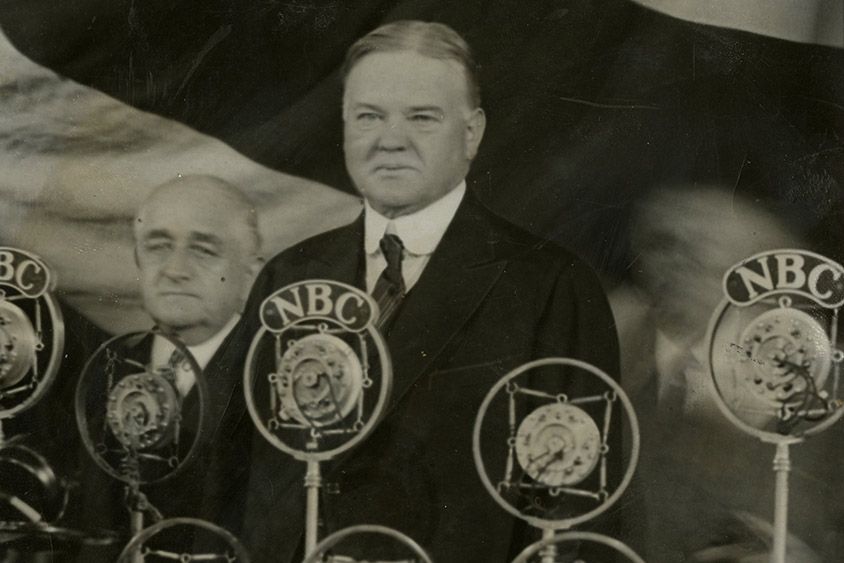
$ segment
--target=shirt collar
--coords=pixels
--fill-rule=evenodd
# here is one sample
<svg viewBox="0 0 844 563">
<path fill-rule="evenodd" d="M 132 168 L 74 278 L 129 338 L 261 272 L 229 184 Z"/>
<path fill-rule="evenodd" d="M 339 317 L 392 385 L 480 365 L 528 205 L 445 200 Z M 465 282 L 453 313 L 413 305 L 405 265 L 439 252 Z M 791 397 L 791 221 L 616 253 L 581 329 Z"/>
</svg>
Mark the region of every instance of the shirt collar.
<svg viewBox="0 0 844 563">
<path fill-rule="evenodd" d="M 207 340 L 199 344 L 192 346 L 187 346 L 187 349 L 193 357 L 200 369 L 204 371 L 206 367 L 222 343 L 240 319 L 240 315 L 236 313 L 223 327 L 219 332 Z M 154 366 L 166 365 L 175 347 L 169 340 L 158 335 L 156 335 L 153 343 L 152 360 Z"/>
<path fill-rule="evenodd" d="M 466 191 L 465 179 L 454 189 L 438 200 L 419 211 L 393 219 L 389 219 L 372 208 L 369 203 L 365 201 L 365 250 L 367 254 L 374 254 L 379 251 L 380 241 L 390 225 L 390 232 L 399 236 L 406 250 L 411 254 L 420 255 L 431 254 L 439 243 L 453 218 Z"/>
</svg>

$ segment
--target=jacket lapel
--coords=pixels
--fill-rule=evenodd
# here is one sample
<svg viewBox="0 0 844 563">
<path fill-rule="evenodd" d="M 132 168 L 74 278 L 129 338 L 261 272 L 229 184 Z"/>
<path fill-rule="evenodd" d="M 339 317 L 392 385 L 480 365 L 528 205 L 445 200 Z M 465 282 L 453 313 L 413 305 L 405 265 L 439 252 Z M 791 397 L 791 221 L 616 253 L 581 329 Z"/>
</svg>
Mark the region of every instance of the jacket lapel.
<svg viewBox="0 0 844 563">
<path fill-rule="evenodd" d="M 489 213 L 468 191 L 452 222 L 416 284 L 411 289 L 398 311 L 387 339 L 393 361 L 394 379 L 391 406 L 396 405 L 417 379 L 426 372 L 481 304 L 503 271 L 507 261 L 496 258 L 490 224 L 488 218 Z"/>
<path fill-rule="evenodd" d="M 358 287 L 362 287 L 364 283 L 363 269 L 364 223 L 363 213 L 352 223 L 333 232 L 334 236 L 326 242 L 322 248 L 317 249 L 317 254 L 307 263 L 305 279 L 325 279 L 339 281 Z"/>
</svg>

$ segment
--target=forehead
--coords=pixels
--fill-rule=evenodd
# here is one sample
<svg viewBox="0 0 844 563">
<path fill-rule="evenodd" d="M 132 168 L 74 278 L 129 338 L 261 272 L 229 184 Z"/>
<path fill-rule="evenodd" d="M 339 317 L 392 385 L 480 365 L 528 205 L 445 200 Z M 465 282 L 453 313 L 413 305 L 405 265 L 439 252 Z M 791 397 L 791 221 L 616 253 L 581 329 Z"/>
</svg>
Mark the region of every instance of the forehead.
<svg viewBox="0 0 844 563">
<path fill-rule="evenodd" d="M 166 235 L 173 238 L 210 237 L 226 240 L 237 235 L 239 221 L 236 220 L 236 212 L 228 198 L 216 193 L 212 190 L 177 190 L 157 193 L 145 203 L 139 213 L 135 227 L 139 238 L 152 235 Z"/>
<path fill-rule="evenodd" d="M 437 59 L 412 51 L 399 51 L 395 52 L 372 53 L 365 56 L 352 67 L 347 76 L 343 100 L 348 104 L 360 103 L 381 104 L 400 104 L 408 106 L 468 106 L 469 88 L 465 69 L 456 61 L 448 59 Z"/>
</svg>

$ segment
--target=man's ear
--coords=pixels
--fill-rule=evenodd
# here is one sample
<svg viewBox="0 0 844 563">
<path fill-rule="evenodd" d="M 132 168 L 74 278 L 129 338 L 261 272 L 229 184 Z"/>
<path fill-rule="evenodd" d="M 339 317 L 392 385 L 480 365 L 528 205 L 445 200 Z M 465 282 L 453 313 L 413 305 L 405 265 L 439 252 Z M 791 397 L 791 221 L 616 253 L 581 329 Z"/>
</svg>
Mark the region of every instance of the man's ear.
<svg viewBox="0 0 844 563">
<path fill-rule="evenodd" d="M 466 159 L 472 161 L 476 155 L 485 130 L 486 120 L 485 114 L 482 108 L 478 107 L 471 111 L 466 121 Z"/>
</svg>

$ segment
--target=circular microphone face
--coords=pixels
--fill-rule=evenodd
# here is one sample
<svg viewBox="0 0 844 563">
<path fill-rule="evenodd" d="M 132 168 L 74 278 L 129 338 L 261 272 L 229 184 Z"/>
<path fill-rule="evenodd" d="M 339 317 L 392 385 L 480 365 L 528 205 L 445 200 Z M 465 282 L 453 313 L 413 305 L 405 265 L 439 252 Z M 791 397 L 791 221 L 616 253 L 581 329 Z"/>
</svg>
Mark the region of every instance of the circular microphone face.
<svg viewBox="0 0 844 563">
<path fill-rule="evenodd" d="M 602 442 L 601 434 L 594 420 L 585 411 L 574 405 L 563 403 L 552 403 L 537 408 L 522 420 L 516 435 L 515 448 L 518 462 L 527 474 L 537 483 L 551 487 L 558 487 L 577 484 L 584 480 L 594 469 L 599 461 Z"/>
<path fill-rule="evenodd" d="M 813 387 L 817 389 L 823 388 L 829 373 L 832 352 L 829 338 L 818 321 L 805 312 L 789 308 L 777 308 L 760 314 L 742 331 L 741 340 L 744 351 L 736 368 L 740 373 L 740 379 L 749 393 L 771 406 L 793 409 L 798 408 L 802 397 Z"/>
<path fill-rule="evenodd" d="M 34 362 L 34 354 L 36 346 L 36 334 L 31 322 L 21 309 L 7 301 L 0 301 L 0 389 L 6 389 L 19 383 L 31 369 Z"/>
<path fill-rule="evenodd" d="M 176 438 L 176 429 L 181 417 L 181 401 L 173 382 L 167 376 L 166 372 L 154 371 L 127 375 L 116 384 L 108 394 L 107 411 L 107 421 L 113 436 L 129 450 L 144 451 L 169 446 Z"/>
<path fill-rule="evenodd" d="M 0 247 L 0 419 L 10 418 L 34 405 L 48 390 L 56 376 L 62 357 L 64 342 L 64 323 L 60 308 L 52 293 L 56 281 L 45 263 L 38 257 L 28 252 L 9 247 Z"/>
<path fill-rule="evenodd" d="M 341 339 L 330 334 L 315 333 L 292 342 L 280 360 L 281 372 L 270 377 L 282 404 L 278 414 L 283 421 L 294 420 L 300 424 L 324 427 L 341 421 L 351 413 L 363 391 L 363 369 L 360 361 L 351 346 Z"/>
<path fill-rule="evenodd" d="M 125 482 L 138 484 L 156 482 L 170 477 L 179 471 L 196 452 L 200 446 L 207 393 L 201 371 L 187 349 L 182 344 L 154 331 L 118 336 L 105 343 L 89 358 L 76 389 L 76 418 L 84 445 L 97 464 L 115 478 Z"/>
<path fill-rule="evenodd" d="M 384 339 L 373 324 L 378 315 L 378 307 L 368 294 L 346 284 L 325 280 L 308 280 L 279 289 L 263 302 L 260 313 L 262 325 L 251 343 L 244 371 L 244 390 L 249 413 L 260 432 L 273 446 L 301 461 L 327 460 L 353 447 L 371 433 L 386 408 L 392 381 L 392 367 Z"/>
<path fill-rule="evenodd" d="M 500 506 L 534 526 L 546 529 L 564 529 L 593 518 L 604 512 L 618 500 L 632 478 L 639 452 L 639 437 L 637 420 L 630 402 L 618 384 L 606 374 L 590 364 L 569 358 L 549 358 L 528 363 L 504 376 L 487 394 L 477 415 L 473 435 L 473 451 L 475 464 L 484 486 Z"/>
</svg>

